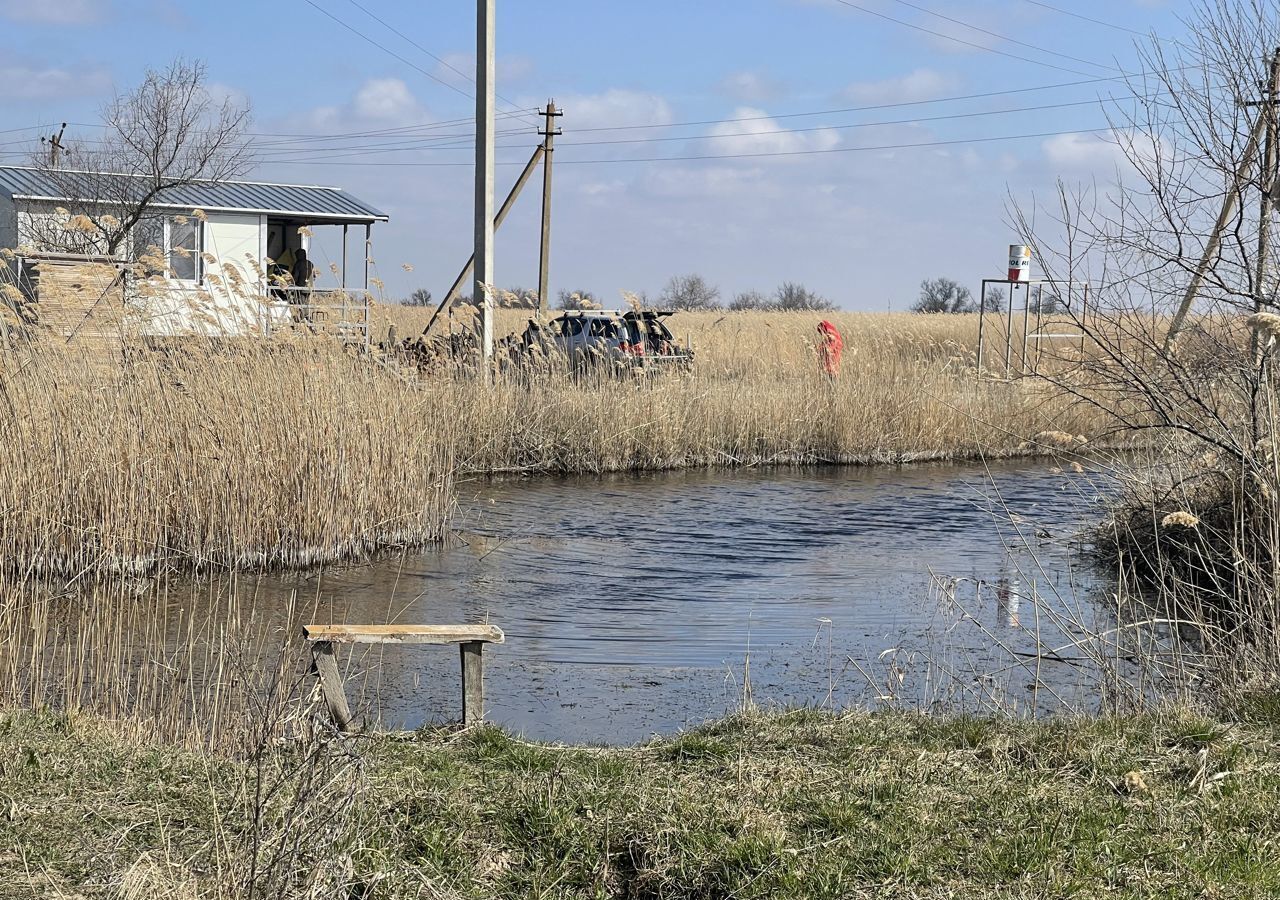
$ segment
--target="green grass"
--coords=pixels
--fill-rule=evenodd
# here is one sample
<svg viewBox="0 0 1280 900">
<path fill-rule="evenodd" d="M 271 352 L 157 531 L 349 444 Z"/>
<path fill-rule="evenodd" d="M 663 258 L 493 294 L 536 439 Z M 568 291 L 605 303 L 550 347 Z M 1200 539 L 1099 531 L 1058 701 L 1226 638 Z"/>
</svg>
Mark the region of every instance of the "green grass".
<svg viewBox="0 0 1280 900">
<path fill-rule="evenodd" d="M 262 758 L 233 761 L 141 745 L 98 723 L 23 713 L 0 718 L 0 897 L 296 897 L 941 898 L 1088 897 L 1215 898 L 1280 896 L 1280 724 L 1258 714 L 1235 726 L 1178 715 L 1036 724 L 895 714 L 838 716 L 798 711 L 727 719 L 686 735 L 627 750 L 533 745 L 491 728 L 274 748 Z M 297 831 L 307 835 L 253 892 L 245 888 L 250 862 Z M 274 793 L 263 805 L 252 802 L 256 770 Z M 1124 788 L 1129 772 L 1140 772 L 1147 790 Z M 298 773 L 323 770 L 319 786 Z"/>
</svg>

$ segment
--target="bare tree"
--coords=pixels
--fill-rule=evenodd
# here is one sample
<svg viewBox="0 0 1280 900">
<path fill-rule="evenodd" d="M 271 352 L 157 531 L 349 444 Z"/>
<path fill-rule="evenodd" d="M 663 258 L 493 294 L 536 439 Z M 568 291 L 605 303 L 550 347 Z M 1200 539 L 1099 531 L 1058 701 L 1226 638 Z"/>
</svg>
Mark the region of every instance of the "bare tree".
<svg viewBox="0 0 1280 900">
<path fill-rule="evenodd" d="M 728 308 L 733 311 L 763 310 L 769 308 L 771 302 L 769 297 L 757 290 L 748 290 L 736 294 L 729 303 Z"/>
<path fill-rule="evenodd" d="M 410 306 L 424 307 L 432 305 L 433 300 L 432 294 L 429 289 L 423 288 L 417 288 L 410 294 L 405 303 Z"/>
<path fill-rule="evenodd" d="M 771 307 L 781 311 L 829 311 L 835 309 L 835 304 L 828 299 L 810 290 L 800 283 L 784 282 L 775 292 Z"/>
<path fill-rule="evenodd" d="M 59 164 L 41 155 L 34 162 L 63 197 L 71 198 L 68 213 L 84 227 L 68 227 L 55 216 L 34 237 L 57 247 L 59 234 L 77 250 L 84 249 L 87 234 L 96 250 L 115 256 L 137 230 L 134 244 L 143 249 L 154 232 L 147 227 L 163 194 L 203 181 L 219 181 L 244 174 L 253 163 L 247 127 L 250 120 L 249 106 L 229 98 L 216 100 L 207 89 L 205 64 L 179 59 L 163 70 L 148 70 L 141 84 L 130 93 L 115 96 L 103 111 L 104 131 L 93 143 L 71 143 Z"/>
<path fill-rule="evenodd" d="M 685 310 L 705 310 L 721 308 L 719 289 L 709 284 L 700 274 L 675 275 L 668 281 L 658 301 L 668 309 Z"/>
<path fill-rule="evenodd" d="M 952 279 L 944 277 L 922 280 L 920 296 L 912 308 L 917 313 L 955 313 L 976 311 L 970 290 Z"/>
<path fill-rule="evenodd" d="M 557 306 L 560 310 L 575 311 L 595 310 L 602 308 L 599 300 L 590 291 L 571 291 L 563 290 L 559 292 Z"/>
<path fill-rule="evenodd" d="M 1273 0 L 1199 0 L 1185 40 L 1147 46 L 1129 84 L 1129 97 L 1107 103 L 1111 127 L 1104 140 L 1116 153 L 1114 184 L 1060 185 L 1052 204 L 1011 209 L 1016 225 L 1031 241 L 1047 277 L 1063 287 L 1061 316 L 1073 321 L 1085 338 L 1046 348 L 1037 372 L 1061 390 L 1112 415 L 1116 431 L 1160 437 L 1161 467 L 1131 473 L 1125 482 L 1141 493 L 1110 531 L 1118 560 L 1168 590 L 1158 596 L 1187 601 L 1193 591 L 1242 617 L 1248 632 L 1222 632 L 1244 637 L 1266 630 L 1275 663 L 1280 657 L 1280 609 L 1275 606 L 1275 587 L 1280 581 L 1280 390 L 1276 356 L 1280 334 L 1276 261 L 1280 256 L 1269 200 L 1276 187 L 1276 160 L 1263 152 L 1262 134 L 1276 131 L 1272 62 L 1280 41 L 1280 4 Z M 1084 283 L 1091 287 L 1087 314 L 1071 286 Z"/>
<path fill-rule="evenodd" d="M 997 312 L 1005 309 L 1008 297 L 1007 292 L 991 284 L 987 289 L 983 298 L 983 306 L 984 310 L 990 312 L 994 311 Z"/>
</svg>

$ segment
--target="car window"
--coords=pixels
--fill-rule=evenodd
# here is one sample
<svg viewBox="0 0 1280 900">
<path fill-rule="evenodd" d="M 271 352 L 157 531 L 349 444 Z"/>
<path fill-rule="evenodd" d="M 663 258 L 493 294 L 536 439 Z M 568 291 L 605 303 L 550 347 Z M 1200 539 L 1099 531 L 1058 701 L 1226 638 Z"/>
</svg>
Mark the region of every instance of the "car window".
<svg viewBox="0 0 1280 900">
<path fill-rule="evenodd" d="M 574 337 L 578 336 L 581 332 L 584 324 L 583 319 L 575 317 L 566 319 L 565 324 L 566 329 L 565 333 L 567 336 Z"/>
<path fill-rule="evenodd" d="M 660 318 L 652 317 L 647 322 L 648 330 L 651 335 L 660 340 L 669 340 L 673 339 L 673 335 Z"/>
</svg>

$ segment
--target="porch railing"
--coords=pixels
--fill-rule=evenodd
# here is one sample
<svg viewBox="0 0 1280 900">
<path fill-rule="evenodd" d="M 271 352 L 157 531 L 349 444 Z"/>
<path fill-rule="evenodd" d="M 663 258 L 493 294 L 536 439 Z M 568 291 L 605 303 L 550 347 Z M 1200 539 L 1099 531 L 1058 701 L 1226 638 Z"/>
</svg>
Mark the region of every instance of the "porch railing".
<svg viewBox="0 0 1280 900">
<path fill-rule="evenodd" d="M 272 287 L 270 293 L 273 314 L 264 323 L 264 332 L 268 335 L 284 330 L 304 329 L 315 333 L 332 335 L 346 343 L 369 349 L 371 341 L 370 293 L 364 288 L 335 288 L 311 289 L 295 287 Z"/>
</svg>

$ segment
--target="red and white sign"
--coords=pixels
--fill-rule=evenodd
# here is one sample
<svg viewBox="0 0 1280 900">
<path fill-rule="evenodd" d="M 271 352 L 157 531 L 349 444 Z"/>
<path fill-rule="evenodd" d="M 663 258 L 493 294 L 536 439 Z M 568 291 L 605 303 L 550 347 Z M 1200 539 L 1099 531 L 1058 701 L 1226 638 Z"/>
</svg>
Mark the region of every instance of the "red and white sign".
<svg viewBox="0 0 1280 900">
<path fill-rule="evenodd" d="M 1026 282 L 1030 280 L 1031 248 L 1025 245 L 1009 245 L 1008 280 L 1012 282 Z"/>
</svg>

